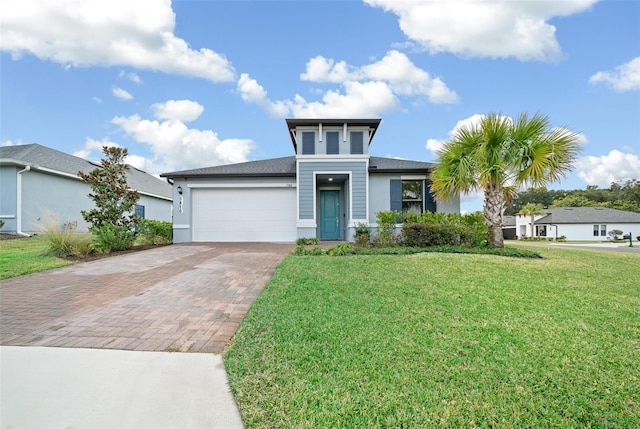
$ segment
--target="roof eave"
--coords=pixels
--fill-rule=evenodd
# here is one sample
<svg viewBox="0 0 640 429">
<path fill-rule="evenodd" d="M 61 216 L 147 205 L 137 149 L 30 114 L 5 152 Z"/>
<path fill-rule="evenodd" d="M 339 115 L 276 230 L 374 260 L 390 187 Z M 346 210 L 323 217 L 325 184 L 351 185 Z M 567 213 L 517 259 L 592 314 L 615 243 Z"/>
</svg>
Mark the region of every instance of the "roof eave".
<svg viewBox="0 0 640 429">
<path fill-rule="evenodd" d="M 288 172 L 276 173 L 199 173 L 181 174 L 177 173 L 166 173 L 160 174 L 160 177 L 164 177 L 173 179 L 178 178 L 230 178 L 253 177 L 296 177 L 295 173 Z"/>
</svg>

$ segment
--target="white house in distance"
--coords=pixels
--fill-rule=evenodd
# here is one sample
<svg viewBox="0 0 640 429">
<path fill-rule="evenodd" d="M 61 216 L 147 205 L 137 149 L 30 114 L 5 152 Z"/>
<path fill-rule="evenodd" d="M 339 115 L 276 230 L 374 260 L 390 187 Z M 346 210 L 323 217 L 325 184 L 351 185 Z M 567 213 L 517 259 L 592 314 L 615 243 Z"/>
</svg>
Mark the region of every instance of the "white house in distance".
<svg viewBox="0 0 640 429">
<path fill-rule="evenodd" d="M 369 156 L 369 147 L 381 121 L 380 119 L 286 119 L 286 125 L 294 156 L 166 173 L 160 175 L 173 180 L 174 198 L 174 242 L 209 241 L 253 241 L 292 242 L 299 238 L 311 238 L 352 241 L 356 225 L 362 223 L 375 226 L 377 212 L 392 210 L 398 211 L 459 213 L 460 207 L 459 197 L 446 202 L 435 201 L 429 190 L 431 170 L 435 167 L 433 163 Z"/>
<path fill-rule="evenodd" d="M 0 147 L 0 219 L 5 223 L 0 232 L 21 235 L 31 235 L 39 232 L 37 224 L 48 213 L 52 214 L 58 222 L 61 229 L 69 222 L 77 225 L 76 232 L 86 232 L 89 226 L 81 216 L 81 210 L 90 210 L 95 205 L 88 195 L 92 189 L 77 176 L 78 170 L 88 173 L 101 165 L 84 159 L 37 144 L 26 144 Z M 171 221 L 172 209 L 172 190 L 169 184 L 147 173 L 130 166 L 127 172 L 127 184 L 139 192 L 140 198 L 135 208 L 136 212 L 140 217 L 162 221 Z"/>
<path fill-rule="evenodd" d="M 631 233 L 633 239 L 640 234 L 640 213 L 631 212 L 601 207 L 564 207 L 560 208 L 544 209 L 546 214 L 535 216 L 535 232 L 534 236 L 551 238 L 556 239 L 563 236 L 568 240 L 593 241 L 606 241 L 609 237 L 609 231 L 620 230 L 625 234 Z M 531 215 L 516 215 L 516 231 L 518 238 L 531 237 Z"/>
</svg>

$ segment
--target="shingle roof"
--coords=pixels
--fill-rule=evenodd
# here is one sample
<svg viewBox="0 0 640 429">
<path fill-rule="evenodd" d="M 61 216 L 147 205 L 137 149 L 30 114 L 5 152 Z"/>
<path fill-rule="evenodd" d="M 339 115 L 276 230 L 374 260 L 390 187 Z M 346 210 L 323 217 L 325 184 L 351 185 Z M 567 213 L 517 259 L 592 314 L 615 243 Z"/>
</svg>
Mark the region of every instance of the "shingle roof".
<svg viewBox="0 0 640 429">
<path fill-rule="evenodd" d="M 296 157 L 293 156 L 279 158 L 269 159 L 201 168 L 165 173 L 161 174 L 161 177 L 177 178 L 184 177 L 295 177 L 296 173 Z M 374 173 L 405 172 L 417 172 L 424 173 L 433 168 L 435 164 L 426 162 L 403 160 L 391 158 L 373 157 L 369 158 L 369 172 Z"/>
<path fill-rule="evenodd" d="M 76 176 L 79 170 L 87 173 L 95 169 L 99 164 L 93 163 L 84 159 L 37 144 L 26 144 L 0 147 L 0 164 L 30 165 L 33 169 L 39 167 Z M 131 166 L 127 172 L 127 182 L 130 187 L 146 194 L 150 194 L 172 199 L 172 187 L 167 183 L 145 172 Z"/>
<path fill-rule="evenodd" d="M 295 177 L 296 171 L 296 160 L 295 156 L 285 157 L 239 163 L 208 167 L 165 173 L 161 174 L 161 177 L 167 177 L 171 178 L 182 177 L 249 177 L 255 176 L 274 177 Z"/>
<path fill-rule="evenodd" d="M 640 223 L 640 213 L 631 212 L 607 208 L 595 207 L 567 207 L 565 208 L 560 208 L 546 209 L 547 215 L 537 220 L 535 224 L 565 224 L 588 223 Z"/>
<path fill-rule="evenodd" d="M 427 162 L 417 161 L 378 157 L 371 156 L 369 162 L 369 172 L 374 173 L 395 172 L 400 171 L 413 172 L 425 172 L 434 168 L 436 164 Z"/>
</svg>

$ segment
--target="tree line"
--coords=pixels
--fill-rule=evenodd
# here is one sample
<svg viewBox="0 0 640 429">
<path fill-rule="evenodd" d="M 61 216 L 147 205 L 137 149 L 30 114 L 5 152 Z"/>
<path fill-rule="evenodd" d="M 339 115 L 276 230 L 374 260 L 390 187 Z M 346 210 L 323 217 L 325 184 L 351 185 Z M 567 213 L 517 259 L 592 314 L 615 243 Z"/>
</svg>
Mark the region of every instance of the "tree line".
<svg viewBox="0 0 640 429">
<path fill-rule="evenodd" d="M 596 186 L 588 186 L 583 190 L 549 190 L 545 187 L 529 189 L 518 194 L 505 208 L 505 215 L 516 215 L 526 206 L 530 204 L 538 204 L 545 208 L 568 207 L 604 207 L 640 213 L 640 180 L 632 179 L 623 182 L 613 182 L 609 188 L 600 188 Z"/>
</svg>

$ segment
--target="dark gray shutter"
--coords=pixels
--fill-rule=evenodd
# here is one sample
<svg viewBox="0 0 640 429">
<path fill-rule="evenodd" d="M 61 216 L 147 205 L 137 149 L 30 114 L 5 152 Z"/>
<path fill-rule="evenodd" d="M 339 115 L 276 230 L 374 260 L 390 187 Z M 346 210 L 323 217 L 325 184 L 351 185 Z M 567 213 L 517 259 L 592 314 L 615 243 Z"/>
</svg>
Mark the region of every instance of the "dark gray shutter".
<svg viewBox="0 0 640 429">
<path fill-rule="evenodd" d="M 402 181 L 397 179 L 391 179 L 390 182 L 390 210 L 395 211 L 402 212 Z"/>
<path fill-rule="evenodd" d="M 430 184 L 431 184 L 430 180 L 425 180 L 424 185 L 424 205 L 425 211 L 434 212 L 434 214 L 437 210 L 437 205 L 435 200 L 430 190 Z"/>
</svg>

